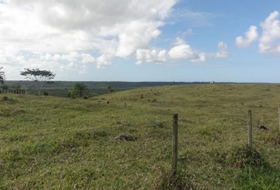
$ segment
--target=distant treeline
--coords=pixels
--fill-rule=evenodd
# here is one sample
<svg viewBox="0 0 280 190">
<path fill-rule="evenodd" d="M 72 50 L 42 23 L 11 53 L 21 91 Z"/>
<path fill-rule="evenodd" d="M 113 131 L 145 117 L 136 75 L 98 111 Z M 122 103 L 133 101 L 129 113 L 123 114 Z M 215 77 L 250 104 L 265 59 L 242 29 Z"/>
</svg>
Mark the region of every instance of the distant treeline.
<svg viewBox="0 0 280 190">
<path fill-rule="evenodd" d="M 49 94 L 47 95 L 66 97 L 68 93 L 76 83 L 84 83 L 88 88 L 91 96 L 99 95 L 108 93 L 108 86 L 111 86 L 114 90 L 114 92 L 127 90 L 137 88 L 150 87 L 168 85 L 175 85 L 198 84 L 207 84 L 210 82 L 136 82 L 108 81 L 100 81 L 96 82 L 92 81 L 52 81 L 44 85 L 42 92 L 46 92 Z M 16 85 L 20 85 L 22 89 L 26 90 L 28 94 L 36 94 L 36 90 L 35 83 L 34 81 L 5 81 L 5 84 L 9 86 L 9 88 L 11 88 Z"/>
</svg>

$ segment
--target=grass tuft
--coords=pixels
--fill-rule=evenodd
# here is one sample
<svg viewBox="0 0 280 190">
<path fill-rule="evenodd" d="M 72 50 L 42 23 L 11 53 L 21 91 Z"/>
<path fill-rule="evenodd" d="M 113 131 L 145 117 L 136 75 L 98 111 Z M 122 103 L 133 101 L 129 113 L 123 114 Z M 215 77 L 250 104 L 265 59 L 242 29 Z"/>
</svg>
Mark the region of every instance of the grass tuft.
<svg viewBox="0 0 280 190">
<path fill-rule="evenodd" d="M 154 187 L 155 190 L 191 190 L 192 188 L 191 182 L 190 181 L 187 176 L 188 176 L 186 171 L 179 169 L 176 174 L 177 175 L 173 175 L 173 172 L 171 172 L 162 168 L 160 168 L 160 174 L 156 179 Z"/>
<path fill-rule="evenodd" d="M 267 162 L 263 159 L 259 152 L 253 148 L 250 147 L 246 145 L 247 146 L 238 147 L 234 147 L 230 154 L 227 155 L 225 160 L 228 165 L 239 168 L 244 168 L 249 166 L 252 167 L 268 167 L 268 166 Z"/>
</svg>

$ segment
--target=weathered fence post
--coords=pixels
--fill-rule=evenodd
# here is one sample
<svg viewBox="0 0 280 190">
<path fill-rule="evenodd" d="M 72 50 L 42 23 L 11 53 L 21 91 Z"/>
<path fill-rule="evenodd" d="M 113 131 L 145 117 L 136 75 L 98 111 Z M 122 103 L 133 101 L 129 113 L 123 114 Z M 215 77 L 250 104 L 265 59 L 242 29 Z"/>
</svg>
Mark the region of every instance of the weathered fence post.
<svg viewBox="0 0 280 190">
<path fill-rule="evenodd" d="M 279 126 L 279 133 L 280 131 L 280 104 L 278 107 L 278 114 Z"/>
<path fill-rule="evenodd" d="M 172 169 L 173 175 L 176 175 L 177 167 L 178 150 L 178 113 L 175 113 L 173 116 L 173 150 L 172 165 Z"/>
<path fill-rule="evenodd" d="M 252 110 L 248 110 L 248 145 L 251 149 L 252 147 Z"/>
</svg>

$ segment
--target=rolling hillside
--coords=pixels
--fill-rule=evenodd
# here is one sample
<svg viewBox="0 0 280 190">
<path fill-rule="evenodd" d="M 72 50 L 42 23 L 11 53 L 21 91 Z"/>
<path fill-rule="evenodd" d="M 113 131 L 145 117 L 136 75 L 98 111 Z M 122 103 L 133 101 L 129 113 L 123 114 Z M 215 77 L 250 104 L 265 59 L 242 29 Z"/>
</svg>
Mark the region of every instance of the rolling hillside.
<svg viewBox="0 0 280 190">
<path fill-rule="evenodd" d="M 195 85 L 166 86 L 141 88 L 98 96 L 86 100 L 82 99 L 71 99 L 47 96 L 0 94 L 0 169 L 0 189 L 191 189 L 280 189 L 280 148 L 278 114 L 278 106 L 280 102 L 280 86 L 275 84 L 201 84 Z M 178 173 L 176 179 L 170 177 L 172 152 L 172 118 L 174 113 L 179 113 L 179 142 Z M 253 111 L 253 149 L 247 150 L 247 121 L 248 109 Z M 258 124 L 264 125 L 268 130 L 261 130 L 257 129 Z M 127 135 L 127 139 L 121 138 L 122 133 Z"/>
</svg>

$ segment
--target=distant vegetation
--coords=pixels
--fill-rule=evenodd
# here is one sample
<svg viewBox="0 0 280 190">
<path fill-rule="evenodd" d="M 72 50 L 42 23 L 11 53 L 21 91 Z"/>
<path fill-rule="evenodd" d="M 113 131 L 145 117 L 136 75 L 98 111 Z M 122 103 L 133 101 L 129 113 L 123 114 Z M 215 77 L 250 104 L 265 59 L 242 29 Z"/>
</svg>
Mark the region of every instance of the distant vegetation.
<svg viewBox="0 0 280 190">
<path fill-rule="evenodd" d="M 82 98 L 80 97 L 88 98 L 88 86 L 87 86 L 83 83 L 76 83 L 72 88 L 71 92 L 70 90 L 68 96 L 72 98 L 73 99 L 77 98 L 78 97 Z"/>
<path fill-rule="evenodd" d="M 42 89 L 42 91 L 46 92 L 51 96 L 67 97 L 69 96 L 69 92 L 74 88 L 72 87 L 78 83 L 81 83 L 88 87 L 88 95 L 92 97 L 93 96 L 95 96 L 110 93 L 114 91 L 114 92 L 121 91 L 138 88 L 158 86 L 171 85 L 191 84 L 192 83 L 180 82 L 105 82 L 101 82 L 79 81 L 81 82 L 73 81 L 53 81 L 50 83 L 46 83 Z M 11 87 L 15 85 L 21 85 L 21 88 L 27 91 L 28 94 L 36 94 L 37 92 L 35 83 L 31 81 L 9 81 L 9 80 L 5 83 L 10 87 Z M 194 84 L 199 84 L 198 82 Z"/>
<path fill-rule="evenodd" d="M 0 189 L 153 189 L 157 190 L 170 189 L 280 189 L 280 138 L 278 116 L 278 106 L 280 102 L 280 86 L 276 84 L 211 84 L 189 85 L 170 85 L 155 87 L 139 88 L 120 92 L 120 89 L 131 88 L 159 83 L 142 83 L 137 85 L 130 83 L 106 82 L 98 83 L 82 82 L 88 87 L 95 90 L 99 88 L 105 90 L 106 94 L 85 99 L 79 98 L 74 99 L 45 96 L 35 96 L 27 94 L 0 94 Z M 176 177 L 171 176 L 172 140 L 172 117 L 174 113 L 179 113 L 179 142 L 178 169 Z M 253 148 L 248 148 L 247 131 L 247 121 L 248 109 L 253 111 Z M 45 90 L 60 88 L 70 90 L 78 82 L 56 82 Z M 17 83 L 28 90 L 30 83 L 16 81 L 7 85 L 12 86 Z M 107 91 L 110 84 L 117 91 L 112 94 Z M 256 127 L 260 124 L 265 126 L 267 130 Z"/>
</svg>

